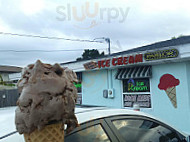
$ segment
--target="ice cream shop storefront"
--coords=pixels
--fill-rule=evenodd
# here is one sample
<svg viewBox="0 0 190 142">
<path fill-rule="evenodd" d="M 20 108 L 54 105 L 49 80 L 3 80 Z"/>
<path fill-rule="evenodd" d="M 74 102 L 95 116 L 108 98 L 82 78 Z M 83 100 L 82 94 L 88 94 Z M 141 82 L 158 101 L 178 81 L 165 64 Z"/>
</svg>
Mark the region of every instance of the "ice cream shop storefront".
<svg viewBox="0 0 190 142">
<path fill-rule="evenodd" d="M 190 63 L 190 44 L 178 44 L 170 46 L 169 42 L 167 46 L 156 48 L 152 45 L 147 48 L 144 47 L 136 48 L 135 51 L 131 50 L 113 54 L 104 58 L 100 58 L 91 60 L 67 63 L 61 65 L 66 66 L 77 72 L 80 76 L 80 82 L 76 85 L 80 91 L 78 103 L 89 105 L 108 106 L 118 108 L 124 108 L 133 109 L 133 104 L 138 104 L 140 107 L 140 111 L 146 112 L 162 119 L 172 124 L 179 129 L 189 133 L 190 135 Z"/>
</svg>

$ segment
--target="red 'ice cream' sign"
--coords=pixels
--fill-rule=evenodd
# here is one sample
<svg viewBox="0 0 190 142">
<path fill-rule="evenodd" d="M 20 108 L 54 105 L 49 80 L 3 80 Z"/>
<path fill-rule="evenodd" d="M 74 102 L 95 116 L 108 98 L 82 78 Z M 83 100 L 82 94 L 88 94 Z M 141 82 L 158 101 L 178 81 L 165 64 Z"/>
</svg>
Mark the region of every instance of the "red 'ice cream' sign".
<svg viewBox="0 0 190 142">
<path fill-rule="evenodd" d="M 119 57 L 110 59 L 107 59 L 98 61 L 98 66 L 99 68 L 103 68 L 113 66 L 118 66 L 122 65 L 133 64 L 141 62 L 143 62 L 143 56 L 142 54 L 138 54 L 134 56 L 130 55 L 132 56 L 123 57 Z"/>
<path fill-rule="evenodd" d="M 85 69 L 87 70 L 94 69 L 98 67 L 99 68 L 104 68 L 119 66 L 131 64 L 134 64 L 143 62 L 143 54 L 138 54 L 134 55 L 121 57 L 116 57 L 109 59 L 100 60 L 96 62 L 90 61 L 92 62 L 88 62 L 84 64 L 83 64 Z"/>
</svg>

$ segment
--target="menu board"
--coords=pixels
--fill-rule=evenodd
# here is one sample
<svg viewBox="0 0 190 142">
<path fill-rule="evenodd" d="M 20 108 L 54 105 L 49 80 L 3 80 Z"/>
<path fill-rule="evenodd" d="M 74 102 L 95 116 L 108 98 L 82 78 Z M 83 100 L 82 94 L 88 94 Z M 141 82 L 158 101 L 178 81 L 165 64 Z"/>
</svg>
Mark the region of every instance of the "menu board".
<svg viewBox="0 0 190 142">
<path fill-rule="evenodd" d="M 151 98 L 150 94 L 124 94 L 123 97 L 124 102 L 123 103 L 124 107 L 133 107 L 134 102 L 135 103 L 140 104 L 138 105 L 142 108 L 151 108 Z"/>
<path fill-rule="evenodd" d="M 141 79 L 131 79 L 123 80 L 123 90 L 124 94 L 126 92 L 132 93 L 133 92 L 150 92 L 150 87 L 149 78 L 143 78 Z"/>
</svg>

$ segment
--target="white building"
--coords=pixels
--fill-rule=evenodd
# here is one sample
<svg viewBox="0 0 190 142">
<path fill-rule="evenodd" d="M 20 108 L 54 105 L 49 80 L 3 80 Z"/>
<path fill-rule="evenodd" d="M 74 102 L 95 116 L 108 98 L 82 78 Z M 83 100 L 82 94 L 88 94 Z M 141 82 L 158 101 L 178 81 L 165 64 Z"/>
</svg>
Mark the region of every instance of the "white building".
<svg viewBox="0 0 190 142">
<path fill-rule="evenodd" d="M 13 84 L 14 84 L 18 83 L 17 82 L 21 77 L 21 72 L 22 68 L 13 66 L 0 66 L 0 89 L 8 89 L 15 88 Z M 4 85 L 6 84 L 11 84 L 13 85 Z"/>
</svg>

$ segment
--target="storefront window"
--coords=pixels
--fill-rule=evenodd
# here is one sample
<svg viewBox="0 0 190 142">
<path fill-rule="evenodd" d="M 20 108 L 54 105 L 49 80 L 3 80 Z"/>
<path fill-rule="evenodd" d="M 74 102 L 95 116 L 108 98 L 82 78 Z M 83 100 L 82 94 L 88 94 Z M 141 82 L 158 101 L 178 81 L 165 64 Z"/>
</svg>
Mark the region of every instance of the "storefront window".
<svg viewBox="0 0 190 142">
<path fill-rule="evenodd" d="M 82 104 L 82 83 L 80 82 L 76 83 L 75 82 L 75 86 L 77 89 L 77 93 L 78 95 L 76 104 Z"/>
<path fill-rule="evenodd" d="M 149 78 L 139 78 L 137 79 L 127 79 L 123 80 L 123 103 L 124 107 L 133 107 L 133 104 L 140 104 L 138 105 L 142 108 L 151 108 L 151 102 L 150 87 L 150 83 Z"/>
<path fill-rule="evenodd" d="M 79 83 L 75 83 L 75 87 L 77 88 L 77 93 L 82 93 L 82 86 L 81 82 L 77 82 Z"/>
<path fill-rule="evenodd" d="M 77 72 L 76 75 L 77 73 L 77 78 L 79 82 L 74 84 L 77 89 L 77 93 L 78 95 L 76 104 L 82 104 L 82 72 Z"/>
</svg>

